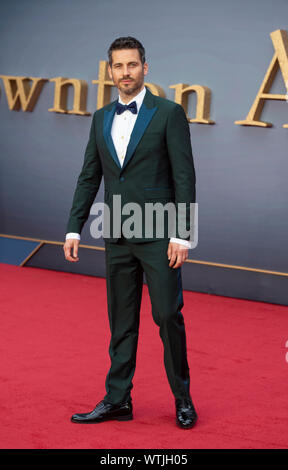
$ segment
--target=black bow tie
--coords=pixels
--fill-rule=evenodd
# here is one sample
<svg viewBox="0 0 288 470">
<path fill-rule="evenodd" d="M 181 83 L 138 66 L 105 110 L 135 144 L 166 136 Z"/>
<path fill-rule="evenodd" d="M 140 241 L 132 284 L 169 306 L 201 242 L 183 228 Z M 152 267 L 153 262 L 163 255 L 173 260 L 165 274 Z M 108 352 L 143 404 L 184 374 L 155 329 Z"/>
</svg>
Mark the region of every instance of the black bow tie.
<svg viewBox="0 0 288 470">
<path fill-rule="evenodd" d="M 116 107 L 116 112 L 117 114 L 121 114 L 125 111 L 128 110 L 132 112 L 133 114 L 137 114 L 137 105 L 135 100 L 128 105 L 124 105 L 119 102 L 117 102 Z"/>
</svg>

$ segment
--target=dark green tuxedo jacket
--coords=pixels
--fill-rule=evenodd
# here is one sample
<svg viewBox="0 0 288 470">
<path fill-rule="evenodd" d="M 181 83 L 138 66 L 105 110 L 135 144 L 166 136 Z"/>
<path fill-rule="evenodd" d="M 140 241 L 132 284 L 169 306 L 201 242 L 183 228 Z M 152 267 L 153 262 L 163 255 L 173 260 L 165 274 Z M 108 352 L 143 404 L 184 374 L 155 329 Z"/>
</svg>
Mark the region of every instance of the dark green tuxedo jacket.
<svg viewBox="0 0 288 470">
<path fill-rule="evenodd" d="M 75 232 L 80 234 L 84 224 L 87 219 L 101 182 L 103 175 L 105 190 L 105 203 L 110 207 L 111 227 L 113 216 L 113 195 L 120 195 L 122 205 L 131 202 L 138 203 L 142 209 L 142 236 L 133 237 L 129 241 L 138 242 L 155 240 L 155 234 L 151 237 L 145 239 L 145 214 L 144 205 L 148 202 L 154 203 L 159 202 L 165 204 L 169 202 L 180 203 L 186 203 L 187 215 L 185 222 L 186 227 L 189 231 L 190 217 L 189 204 L 195 202 L 195 174 L 191 144 L 189 127 L 184 110 L 181 106 L 169 100 L 155 96 L 146 87 L 146 93 L 131 135 L 124 162 L 122 168 L 119 162 L 111 135 L 111 129 L 117 101 L 111 103 L 95 112 L 93 116 L 88 143 L 86 148 L 83 166 L 78 179 L 66 232 Z M 121 234 L 111 228 L 110 236 L 102 237 L 108 242 L 116 242 Z M 190 239 L 179 235 L 177 223 L 174 237 Z M 165 220 L 164 237 L 167 237 L 167 220 Z M 122 223 L 128 216 L 122 214 Z"/>
</svg>

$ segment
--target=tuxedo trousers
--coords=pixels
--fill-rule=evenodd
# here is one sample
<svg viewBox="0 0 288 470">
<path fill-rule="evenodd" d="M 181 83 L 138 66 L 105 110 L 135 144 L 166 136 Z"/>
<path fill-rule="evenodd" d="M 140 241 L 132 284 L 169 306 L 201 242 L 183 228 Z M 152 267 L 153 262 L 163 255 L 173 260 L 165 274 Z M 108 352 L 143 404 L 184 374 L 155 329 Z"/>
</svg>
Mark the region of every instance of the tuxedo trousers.
<svg viewBox="0 0 288 470">
<path fill-rule="evenodd" d="M 104 400 L 114 404 L 131 399 L 132 381 L 135 370 L 140 317 L 140 313 L 143 285 L 143 273 L 145 273 L 152 309 L 152 316 L 159 329 L 159 333 L 163 343 L 164 355 L 164 363 L 168 381 L 175 398 L 187 398 L 190 394 L 190 383 L 189 368 L 187 359 L 186 336 L 184 320 L 181 310 L 183 306 L 183 296 L 181 274 L 181 268 L 170 268 L 167 254 L 169 239 L 137 243 L 132 242 L 122 236 L 116 243 L 105 243 L 106 273 L 106 279 L 108 312 L 111 335 L 109 350 L 111 365 L 105 381 L 106 393 Z"/>
</svg>

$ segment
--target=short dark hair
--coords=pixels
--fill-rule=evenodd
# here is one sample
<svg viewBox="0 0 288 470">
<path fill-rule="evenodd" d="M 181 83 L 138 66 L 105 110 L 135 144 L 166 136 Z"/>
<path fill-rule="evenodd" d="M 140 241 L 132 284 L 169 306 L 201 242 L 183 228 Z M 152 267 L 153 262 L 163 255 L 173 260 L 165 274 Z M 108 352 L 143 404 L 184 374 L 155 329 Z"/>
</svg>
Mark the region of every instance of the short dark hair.
<svg viewBox="0 0 288 470">
<path fill-rule="evenodd" d="M 129 36 L 125 37 L 122 37 L 115 39 L 109 48 L 108 53 L 109 63 L 111 67 L 112 63 L 112 53 L 114 50 L 131 49 L 138 49 L 140 57 L 140 59 L 143 65 L 145 62 L 145 50 L 143 46 L 140 41 L 133 37 Z"/>
</svg>

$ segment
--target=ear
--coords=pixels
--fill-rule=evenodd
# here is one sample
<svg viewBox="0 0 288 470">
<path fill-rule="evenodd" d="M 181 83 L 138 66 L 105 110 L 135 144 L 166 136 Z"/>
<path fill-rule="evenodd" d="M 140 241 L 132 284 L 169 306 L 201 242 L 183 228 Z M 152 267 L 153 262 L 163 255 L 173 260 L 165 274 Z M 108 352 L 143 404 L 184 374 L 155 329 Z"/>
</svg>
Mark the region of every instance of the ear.
<svg viewBox="0 0 288 470">
<path fill-rule="evenodd" d="M 110 64 L 108 64 L 108 73 L 111 80 L 113 80 L 112 74 L 112 70 Z"/>
<path fill-rule="evenodd" d="M 143 65 L 143 69 L 144 75 L 147 75 L 148 71 L 148 64 L 146 61 Z"/>
</svg>

